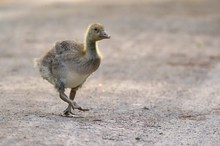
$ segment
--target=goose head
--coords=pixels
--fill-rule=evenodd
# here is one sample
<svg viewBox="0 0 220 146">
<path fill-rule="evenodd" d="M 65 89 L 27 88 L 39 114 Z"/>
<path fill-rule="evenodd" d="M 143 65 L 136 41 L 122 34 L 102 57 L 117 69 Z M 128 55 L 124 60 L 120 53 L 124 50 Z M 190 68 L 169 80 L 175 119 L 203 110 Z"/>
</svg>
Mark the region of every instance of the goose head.
<svg viewBox="0 0 220 146">
<path fill-rule="evenodd" d="M 89 24 L 88 29 L 86 34 L 87 40 L 96 42 L 97 41 L 104 39 L 109 39 L 110 37 L 104 30 L 104 26 L 100 24 L 96 23 L 90 25 Z"/>
</svg>

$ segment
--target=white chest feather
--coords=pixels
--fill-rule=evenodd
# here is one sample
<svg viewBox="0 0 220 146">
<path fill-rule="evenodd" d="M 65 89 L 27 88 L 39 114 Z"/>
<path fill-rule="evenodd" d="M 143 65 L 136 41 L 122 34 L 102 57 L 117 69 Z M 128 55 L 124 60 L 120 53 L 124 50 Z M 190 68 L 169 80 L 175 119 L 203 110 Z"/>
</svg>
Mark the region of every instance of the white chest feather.
<svg viewBox="0 0 220 146">
<path fill-rule="evenodd" d="M 69 72 L 71 71 L 67 72 L 66 71 L 66 75 L 63 80 L 66 88 L 72 88 L 76 87 L 80 85 L 88 78 L 89 74 L 85 74 L 87 75 L 80 74 L 76 72 L 73 71 Z"/>
</svg>

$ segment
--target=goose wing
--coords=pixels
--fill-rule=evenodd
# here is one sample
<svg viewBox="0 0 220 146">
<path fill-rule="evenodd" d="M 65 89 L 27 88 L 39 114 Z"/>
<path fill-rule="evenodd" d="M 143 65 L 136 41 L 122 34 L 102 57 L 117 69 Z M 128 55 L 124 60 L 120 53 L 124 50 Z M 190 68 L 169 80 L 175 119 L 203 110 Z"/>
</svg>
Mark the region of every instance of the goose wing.
<svg viewBox="0 0 220 146">
<path fill-rule="evenodd" d="M 83 44 L 77 43 L 73 41 L 64 41 L 60 42 L 57 42 L 55 45 L 54 49 L 55 55 L 52 61 L 52 72 L 55 77 L 61 76 L 60 75 L 64 72 L 70 70 L 77 70 L 78 67 L 76 66 L 80 66 L 82 60 L 84 60 L 83 53 L 84 55 L 83 48 Z"/>
<path fill-rule="evenodd" d="M 79 54 L 83 52 L 83 45 L 82 43 L 78 43 L 74 41 L 61 41 L 63 42 L 58 42 L 56 43 L 54 48 L 56 53 L 56 55 L 64 54 L 67 53 L 79 53 Z"/>
</svg>

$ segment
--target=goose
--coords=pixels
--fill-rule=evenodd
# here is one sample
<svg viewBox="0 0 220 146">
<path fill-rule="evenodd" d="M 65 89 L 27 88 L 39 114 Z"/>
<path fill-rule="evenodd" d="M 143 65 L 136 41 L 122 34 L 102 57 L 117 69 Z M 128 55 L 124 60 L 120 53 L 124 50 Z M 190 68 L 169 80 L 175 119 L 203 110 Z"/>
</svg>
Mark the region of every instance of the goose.
<svg viewBox="0 0 220 146">
<path fill-rule="evenodd" d="M 42 78 L 46 80 L 53 85 L 58 92 L 60 97 L 64 102 L 68 103 L 68 107 L 64 111 L 63 113 L 65 116 L 74 115 L 71 109 L 77 109 L 81 111 L 87 111 L 90 109 L 83 108 L 77 104 L 74 100 L 77 91 L 85 82 L 88 77 L 99 68 L 101 61 L 101 56 L 98 49 L 97 42 L 104 39 L 110 39 L 110 37 L 104 30 L 104 26 L 98 23 L 94 23 L 89 25 L 85 34 L 84 43 L 80 43 L 71 40 L 56 42 L 54 46 L 47 52 L 41 57 L 35 59 L 35 66 L 37 67 Z M 69 97 L 65 94 L 65 88 L 71 88 L 70 92 Z"/>
</svg>

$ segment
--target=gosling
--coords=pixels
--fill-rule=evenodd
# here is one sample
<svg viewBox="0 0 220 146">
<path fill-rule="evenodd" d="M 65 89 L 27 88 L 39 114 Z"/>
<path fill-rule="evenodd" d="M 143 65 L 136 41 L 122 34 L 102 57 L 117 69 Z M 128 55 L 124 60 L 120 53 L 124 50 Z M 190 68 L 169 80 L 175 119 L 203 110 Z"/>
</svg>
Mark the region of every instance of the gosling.
<svg viewBox="0 0 220 146">
<path fill-rule="evenodd" d="M 97 70 L 101 62 L 101 57 L 96 42 L 105 39 L 109 39 L 110 37 L 104 30 L 103 25 L 96 23 L 88 26 L 85 36 L 84 43 L 78 43 L 74 41 L 65 41 L 57 42 L 53 48 L 48 51 L 45 55 L 40 58 L 35 59 L 36 66 L 38 69 L 42 78 L 47 80 L 47 81 L 55 86 L 55 88 L 59 93 L 60 98 L 65 102 L 68 103 L 68 107 L 65 109 L 63 114 L 66 116 L 74 115 L 71 110 L 77 109 L 81 111 L 88 111 L 89 109 L 83 108 L 77 104 L 74 100 L 77 90 L 83 85 L 86 80 L 91 74 Z M 69 99 L 65 93 L 65 88 L 71 88 L 69 97 Z"/>
</svg>

